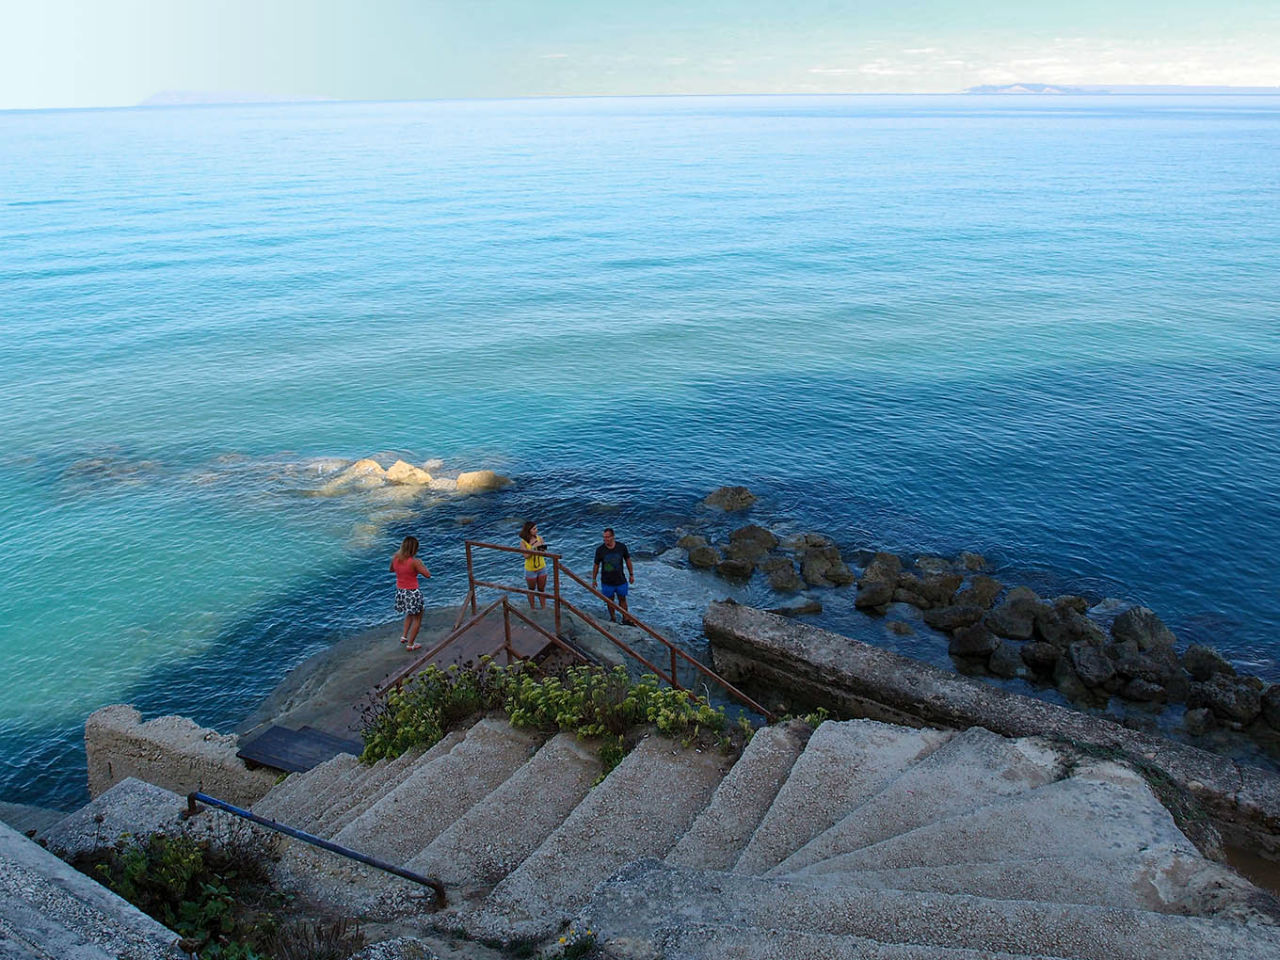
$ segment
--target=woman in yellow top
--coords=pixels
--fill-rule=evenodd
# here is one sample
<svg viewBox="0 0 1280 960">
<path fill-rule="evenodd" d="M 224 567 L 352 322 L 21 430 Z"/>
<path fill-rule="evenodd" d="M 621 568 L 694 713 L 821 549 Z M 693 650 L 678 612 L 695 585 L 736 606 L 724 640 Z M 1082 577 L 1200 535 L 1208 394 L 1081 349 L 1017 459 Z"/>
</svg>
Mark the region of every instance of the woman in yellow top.
<svg viewBox="0 0 1280 960">
<path fill-rule="evenodd" d="M 533 551 L 546 551 L 546 543 L 539 534 L 536 523 L 526 520 L 521 529 L 520 538 L 524 561 L 524 574 L 529 591 L 528 596 L 530 608 L 534 608 L 534 596 L 536 592 L 541 602 L 542 609 L 546 607 L 546 597 L 545 592 L 547 576 L 546 558 L 538 555 Z"/>
</svg>

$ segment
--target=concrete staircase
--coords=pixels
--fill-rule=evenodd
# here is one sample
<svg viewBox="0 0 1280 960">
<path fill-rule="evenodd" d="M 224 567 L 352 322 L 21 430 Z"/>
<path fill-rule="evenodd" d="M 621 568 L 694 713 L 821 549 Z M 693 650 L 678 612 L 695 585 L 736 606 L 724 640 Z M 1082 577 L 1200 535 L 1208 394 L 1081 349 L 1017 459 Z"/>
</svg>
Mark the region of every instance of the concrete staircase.
<svg viewBox="0 0 1280 960">
<path fill-rule="evenodd" d="M 177 949 L 178 936 L 5 824 L 0 824 L 0 957 L 4 960 L 157 960 L 187 956 Z"/>
<path fill-rule="evenodd" d="M 445 880 L 451 902 L 442 911 L 417 887 L 289 840 L 282 845 L 281 878 L 316 901 L 382 921 L 495 943 L 554 943 L 567 924 L 593 933 L 598 956 L 613 958 L 867 958 L 889 960 L 969 960 L 1003 958 L 1280 960 L 1276 901 L 1194 848 L 1140 776 L 1121 764 L 1084 758 L 1037 739 L 1010 740 L 977 728 L 961 733 L 915 729 L 862 720 L 823 723 L 816 731 L 790 723 L 759 731 L 738 759 L 649 735 L 604 779 L 594 749 L 568 735 L 540 736 L 489 717 L 425 750 L 366 767 L 345 756 L 280 782 L 254 811 Z"/>
</svg>

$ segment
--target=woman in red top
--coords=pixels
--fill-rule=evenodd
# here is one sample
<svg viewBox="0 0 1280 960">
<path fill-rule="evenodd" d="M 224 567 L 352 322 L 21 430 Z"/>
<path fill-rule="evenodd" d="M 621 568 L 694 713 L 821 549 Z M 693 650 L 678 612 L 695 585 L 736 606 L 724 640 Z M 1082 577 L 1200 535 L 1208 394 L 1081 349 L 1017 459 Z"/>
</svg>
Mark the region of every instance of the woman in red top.
<svg viewBox="0 0 1280 960">
<path fill-rule="evenodd" d="M 404 625 L 400 641 L 408 651 L 418 650 L 421 646 L 415 642 L 420 628 L 424 609 L 423 601 L 419 588 L 419 575 L 430 579 L 430 572 L 416 555 L 419 548 L 419 542 L 415 537 L 407 536 L 390 562 L 390 571 L 396 574 L 395 612 L 404 614 Z"/>
</svg>

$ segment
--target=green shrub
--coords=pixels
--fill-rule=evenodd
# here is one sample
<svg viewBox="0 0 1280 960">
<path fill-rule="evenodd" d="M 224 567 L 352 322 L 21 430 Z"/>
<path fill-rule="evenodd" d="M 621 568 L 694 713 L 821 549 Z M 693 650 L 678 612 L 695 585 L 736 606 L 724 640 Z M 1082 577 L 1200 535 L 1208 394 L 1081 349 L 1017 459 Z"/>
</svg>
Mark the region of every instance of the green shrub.
<svg viewBox="0 0 1280 960">
<path fill-rule="evenodd" d="M 389 693 L 384 704 L 366 713 L 363 733 L 365 748 L 361 758 L 367 762 L 397 756 L 413 746 L 433 746 L 453 724 L 477 713 L 502 708 L 513 726 L 575 733 L 581 737 L 601 740 L 601 758 L 607 774 L 627 754 L 628 735 L 651 723 L 665 736 L 691 741 L 712 735 L 724 745 L 743 736 L 730 728 L 723 709 L 713 707 L 704 699 L 664 685 L 652 674 L 633 682 L 623 667 L 574 666 L 552 676 L 542 676 L 516 666 L 506 667 L 487 662 L 475 670 L 428 668 L 397 691 Z"/>
<path fill-rule="evenodd" d="M 141 841 L 124 841 L 77 856 L 72 864 L 183 937 L 192 950 L 208 960 L 262 960 L 268 955 L 263 952 L 277 925 L 275 911 L 284 899 L 269 888 L 266 858 L 251 846 L 252 840 L 234 841 L 221 848 L 180 835 L 155 834 Z"/>
</svg>

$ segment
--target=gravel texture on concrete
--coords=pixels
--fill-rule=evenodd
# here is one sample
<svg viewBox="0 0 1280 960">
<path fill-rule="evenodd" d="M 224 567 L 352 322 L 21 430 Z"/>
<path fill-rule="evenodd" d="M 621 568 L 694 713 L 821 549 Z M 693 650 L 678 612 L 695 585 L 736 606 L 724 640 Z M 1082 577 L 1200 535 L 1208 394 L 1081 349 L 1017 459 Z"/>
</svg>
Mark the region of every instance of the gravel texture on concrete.
<svg viewBox="0 0 1280 960">
<path fill-rule="evenodd" d="M 667 862 L 677 865 L 710 869 L 729 869 L 734 865 L 772 804 L 798 758 L 804 750 L 811 731 L 805 723 L 794 722 L 763 728 L 756 732 L 731 770 L 718 787 L 710 803 L 667 856 Z"/>
<path fill-rule="evenodd" d="M 642 740 L 599 786 L 590 792 L 567 819 L 526 860 L 494 889 L 481 912 L 463 919 L 467 929 L 479 938 L 505 941 L 549 936 L 586 902 L 595 886 L 629 861 L 648 854 L 664 856 L 704 807 L 723 777 L 729 760 L 718 753 L 680 747 L 664 737 L 650 736 Z"/>
<path fill-rule="evenodd" d="M 409 869 L 438 878 L 450 886 L 469 887 L 494 886 L 518 866 L 577 808 L 603 770 L 594 747 L 579 742 L 575 734 L 560 733 L 550 739 L 528 762 L 514 772 L 511 777 L 442 832 L 429 846 L 406 864 Z"/>
<path fill-rule="evenodd" d="M 157 960 L 184 956 L 176 947 L 179 936 L 27 838 L 0 823 L 0 956 L 47 958 L 54 960 Z"/>
<path fill-rule="evenodd" d="M 606 955 L 635 958 L 661 956 L 665 932 L 702 924 L 860 937 L 886 943 L 1092 960 L 1273 960 L 1280 958 L 1280 941 L 1275 928 L 1109 907 L 999 900 L 944 894 L 865 889 L 675 868 L 653 859 L 632 863 L 600 887 L 589 906 L 578 914 L 574 924 L 594 930 Z"/>
<path fill-rule="evenodd" d="M 826 721 L 817 728 L 733 869 L 736 873 L 755 874 L 765 873 L 874 795 L 909 766 L 941 747 L 954 734 L 936 730 L 923 730 L 866 720 Z"/>
<path fill-rule="evenodd" d="M 877 794 L 795 852 L 772 871 L 779 874 L 792 873 L 816 862 L 866 847 L 946 817 L 957 815 L 1002 797 L 1015 796 L 1058 779 L 1064 767 L 1064 759 L 1047 744 L 1030 739 L 1010 740 L 980 728 L 969 728 L 902 773 Z"/>
</svg>

